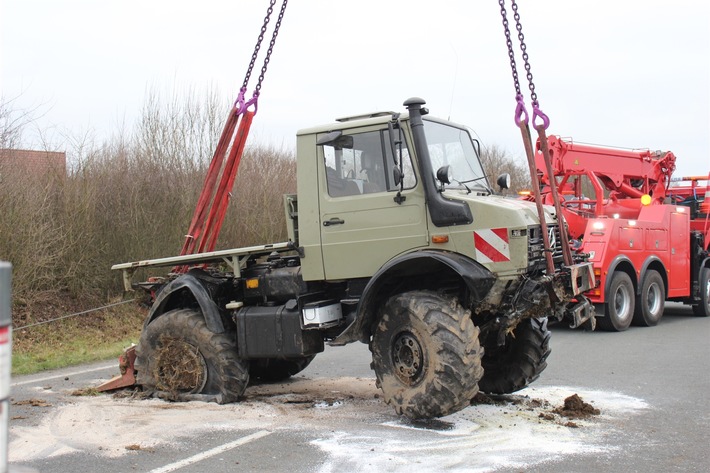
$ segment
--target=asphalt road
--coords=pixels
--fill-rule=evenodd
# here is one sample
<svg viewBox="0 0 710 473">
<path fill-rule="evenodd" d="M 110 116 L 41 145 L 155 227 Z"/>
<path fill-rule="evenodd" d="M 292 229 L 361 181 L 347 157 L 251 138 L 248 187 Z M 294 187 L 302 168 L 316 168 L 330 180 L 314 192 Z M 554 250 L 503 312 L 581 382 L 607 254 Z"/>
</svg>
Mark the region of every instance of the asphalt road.
<svg viewBox="0 0 710 473">
<path fill-rule="evenodd" d="M 204 472 L 263 471 L 292 473 L 349 471 L 544 472 L 706 472 L 709 464 L 710 412 L 707 401 L 710 388 L 710 319 L 693 317 L 691 309 L 672 303 L 657 328 L 632 328 L 623 333 L 579 332 L 555 326 L 548 368 L 532 386 L 495 404 L 474 405 L 454 415 L 427 424 L 413 424 L 400 418 L 380 399 L 369 364 L 369 352 L 363 344 L 328 349 L 290 383 L 250 387 L 243 402 L 224 406 L 196 402 L 178 403 L 110 396 L 72 396 L 73 391 L 97 384 L 117 371 L 115 363 L 107 362 L 12 379 L 9 459 L 11 468 L 30 467 L 42 473 L 65 472 Z M 600 415 L 574 422 L 551 412 L 570 394 L 576 394 L 601 411 Z"/>
</svg>

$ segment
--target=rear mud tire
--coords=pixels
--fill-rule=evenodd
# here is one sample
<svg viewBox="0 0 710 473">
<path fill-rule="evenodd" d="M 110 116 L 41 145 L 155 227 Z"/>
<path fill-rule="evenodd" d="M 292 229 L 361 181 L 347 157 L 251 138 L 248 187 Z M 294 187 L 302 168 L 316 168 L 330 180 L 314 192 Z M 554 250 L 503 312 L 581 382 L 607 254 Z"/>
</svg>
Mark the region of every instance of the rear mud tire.
<svg viewBox="0 0 710 473">
<path fill-rule="evenodd" d="M 630 325 L 633 318 L 635 297 L 633 284 L 629 275 L 624 272 L 618 271 L 613 273 L 612 280 L 608 291 L 606 295 L 605 312 L 605 316 L 596 318 L 597 326 L 604 331 L 619 332 L 627 330 Z"/>
<path fill-rule="evenodd" d="M 169 400 L 178 401 L 200 400 L 222 404 L 237 401 L 246 388 L 249 379 L 248 364 L 237 356 L 235 332 L 231 331 L 217 334 L 209 330 L 202 315 L 196 310 L 180 309 L 171 311 L 159 317 L 144 328 L 136 349 L 136 382 L 153 395 Z"/>
<path fill-rule="evenodd" d="M 383 391 L 385 401 L 392 406 L 398 414 L 414 419 L 428 419 L 452 414 L 470 405 L 470 401 L 478 391 L 478 382 L 483 374 L 481 363 L 482 352 L 479 341 L 479 329 L 473 324 L 469 311 L 464 310 L 456 300 L 430 291 L 413 291 L 391 297 L 379 313 L 380 318 L 370 346 L 373 356 L 372 367 L 375 371 L 378 385 Z"/>
<path fill-rule="evenodd" d="M 485 346 L 485 354 L 482 361 L 484 372 L 483 377 L 479 383 L 479 387 L 482 392 L 493 394 L 509 394 L 524 388 L 537 379 L 547 366 L 546 360 L 551 352 L 549 343 L 551 334 L 547 327 L 547 318 L 532 318 L 522 320 L 511 334 L 506 335 L 505 345 L 498 347 L 497 345 Z"/>
<path fill-rule="evenodd" d="M 649 270 L 644 277 L 641 292 L 636 299 L 634 313 L 632 321 L 632 325 L 650 327 L 658 324 L 663 315 L 665 303 L 665 285 L 661 276 L 656 270 Z"/>
<path fill-rule="evenodd" d="M 285 380 L 305 369 L 315 357 L 315 355 L 305 357 L 286 359 L 258 359 L 250 360 L 249 374 L 252 383 L 259 382 L 276 382 Z"/>
<path fill-rule="evenodd" d="M 693 311 L 696 316 L 703 317 L 710 317 L 710 268 L 704 266 L 700 271 L 700 275 L 699 279 L 700 283 L 700 295 L 701 303 L 693 306 Z"/>
</svg>

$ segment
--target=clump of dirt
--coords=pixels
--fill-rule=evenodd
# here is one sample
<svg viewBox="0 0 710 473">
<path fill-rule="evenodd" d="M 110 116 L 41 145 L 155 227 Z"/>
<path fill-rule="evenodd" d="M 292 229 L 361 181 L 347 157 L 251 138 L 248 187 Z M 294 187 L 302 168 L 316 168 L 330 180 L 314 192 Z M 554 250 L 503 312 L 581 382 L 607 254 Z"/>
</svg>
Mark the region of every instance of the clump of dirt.
<svg viewBox="0 0 710 473">
<path fill-rule="evenodd" d="M 595 415 L 599 415 L 601 411 L 590 404 L 583 401 L 579 395 L 575 393 L 564 400 L 564 405 L 556 408 L 552 412 L 570 419 L 585 419 Z"/>
<path fill-rule="evenodd" d="M 100 393 L 96 387 L 84 387 L 86 388 L 77 389 L 71 392 L 71 396 L 96 396 L 100 394 Z"/>
<path fill-rule="evenodd" d="M 52 407 L 52 404 L 42 399 L 32 398 L 33 399 L 17 401 L 11 403 L 16 406 L 28 405 L 34 407 Z"/>
<path fill-rule="evenodd" d="M 545 400 L 536 398 L 532 398 L 527 404 L 527 406 L 531 409 L 542 408 L 546 408 L 550 406 L 549 402 Z"/>
<path fill-rule="evenodd" d="M 498 394 L 489 394 L 478 392 L 471 401 L 472 404 L 495 405 L 520 405 L 525 403 L 527 396 Z"/>
<path fill-rule="evenodd" d="M 502 406 L 506 405 L 513 406 L 518 406 L 528 410 L 532 410 L 549 407 L 550 405 L 546 400 L 535 398 L 531 398 L 527 396 L 515 395 L 501 395 L 487 394 L 479 392 L 474 397 L 470 403 L 474 405 L 495 405 Z"/>
<path fill-rule="evenodd" d="M 142 446 L 138 444 L 131 444 L 126 446 L 125 445 L 125 449 L 129 451 L 145 451 L 153 453 L 155 450 L 152 448 L 147 448 Z"/>
<path fill-rule="evenodd" d="M 456 427 L 456 423 L 444 421 L 437 419 L 430 419 L 410 420 L 408 419 L 403 421 L 405 423 L 409 423 L 414 427 L 420 429 L 438 431 L 452 431 Z"/>
<path fill-rule="evenodd" d="M 481 392 L 478 392 L 471 401 L 471 404 L 476 405 L 494 405 L 497 403 L 489 396 Z"/>
<path fill-rule="evenodd" d="M 135 386 L 137 387 L 131 387 L 120 389 L 113 393 L 112 397 L 115 399 L 127 399 L 144 400 L 152 398 L 152 393 L 148 391 L 144 391 L 141 387 Z"/>
</svg>

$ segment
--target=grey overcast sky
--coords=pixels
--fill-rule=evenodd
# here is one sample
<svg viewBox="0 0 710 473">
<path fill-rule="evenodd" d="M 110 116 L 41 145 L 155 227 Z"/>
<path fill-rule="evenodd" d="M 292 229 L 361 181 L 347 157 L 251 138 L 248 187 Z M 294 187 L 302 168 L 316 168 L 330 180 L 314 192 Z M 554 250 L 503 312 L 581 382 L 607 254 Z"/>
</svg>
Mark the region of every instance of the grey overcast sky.
<svg viewBox="0 0 710 473">
<path fill-rule="evenodd" d="M 432 114 L 471 126 L 485 145 L 498 145 L 522 160 L 523 150 L 513 119 L 514 93 L 498 4 L 496 0 L 336 0 L 290 0 L 264 85 L 251 136 L 257 142 L 294 148 L 297 129 L 329 122 L 338 117 L 380 110 L 402 111 L 402 101 L 412 96 L 425 97 Z M 236 98 L 267 6 L 268 0 L 0 0 L 0 89 L 5 99 L 15 98 L 14 107 L 43 109 L 39 126 L 79 134 L 89 131 L 101 139 L 124 124 L 130 126 L 138 115 L 148 89 L 154 88 L 169 96 L 193 88 L 199 90 L 214 86 L 230 101 Z M 706 0 L 518 0 L 539 102 L 552 121 L 548 133 L 571 137 L 577 141 L 623 147 L 671 150 L 678 156 L 676 175 L 705 174 L 710 170 L 710 3 Z"/>
</svg>

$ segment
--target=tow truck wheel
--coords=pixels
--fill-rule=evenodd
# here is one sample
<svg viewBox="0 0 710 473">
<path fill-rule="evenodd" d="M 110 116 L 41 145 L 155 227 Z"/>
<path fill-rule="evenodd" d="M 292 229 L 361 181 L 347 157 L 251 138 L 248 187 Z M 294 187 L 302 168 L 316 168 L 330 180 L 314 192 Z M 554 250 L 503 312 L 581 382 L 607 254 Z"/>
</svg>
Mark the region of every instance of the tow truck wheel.
<svg viewBox="0 0 710 473">
<path fill-rule="evenodd" d="M 372 366 L 376 373 L 377 385 L 382 389 L 385 401 L 394 407 L 397 413 L 414 419 L 439 417 L 454 413 L 470 405 L 470 401 L 478 391 L 478 382 L 483 374 L 481 363 L 481 350 L 478 337 L 479 331 L 472 321 L 469 313 L 454 298 L 427 291 L 413 291 L 391 297 L 381 309 L 380 318 L 370 345 L 373 356 Z"/>
<path fill-rule="evenodd" d="M 663 315 L 665 300 L 665 286 L 661 276 L 656 270 L 649 270 L 646 274 L 643 281 L 641 292 L 637 297 L 635 303 L 635 308 L 632 323 L 638 326 L 645 326 L 649 327 L 657 325 Z"/>
<path fill-rule="evenodd" d="M 693 311 L 696 316 L 705 317 L 710 317 L 710 268 L 706 267 L 703 267 L 700 272 L 700 295 L 701 303 L 693 306 Z"/>
<path fill-rule="evenodd" d="M 187 309 L 179 309 L 168 312 L 154 320 L 144 328 L 136 349 L 136 382 L 146 390 L 161 398 L 178 401 L 200 400 L 221 403 L 235 402 L 243 393 L 249 380 L 247 364 L 237 356 L 235 332 L 231 331 L 217 334 L 209 330 L 202 315 L 198 311 Z"/>
<path fill-rule="evenodd" d="M 634 293 L 633 284 L 628 274 L 621 271 L 613 272 L 612 282 L 606 295 L 605 312 L 605 317 L 598 317 L 596 321 L 599 328 L 606 331 L 614 331 L 618 332 L 626 330 L 630 325 L 633 318 L 634 308 Z"/>
<path fill-rule="evenodd" d="M 495 394 L 509 394 L 522 389 L 537 379 L 547 365 L 546 360 L 551 351 L 549 344 L 551 334 L 547 327 L 547 318 L 535 318 L 522 320 L 511 334 L 507 335 L 503 346 L 498 346 L 493 339 L 493 344 L 485 346 L 485 352 L 482 362 L 485 374 L 479 383 L 480 391 Z"/>
<path fill-rule="evenodd" d="M 274 382 L 285 380 L 305 369 L 310 363 L 314 359 L 315 355 L 303 357 L 286 359 L 256 359 L 250 360 L 249 372 L 251 381 Z"/>
</svg>

